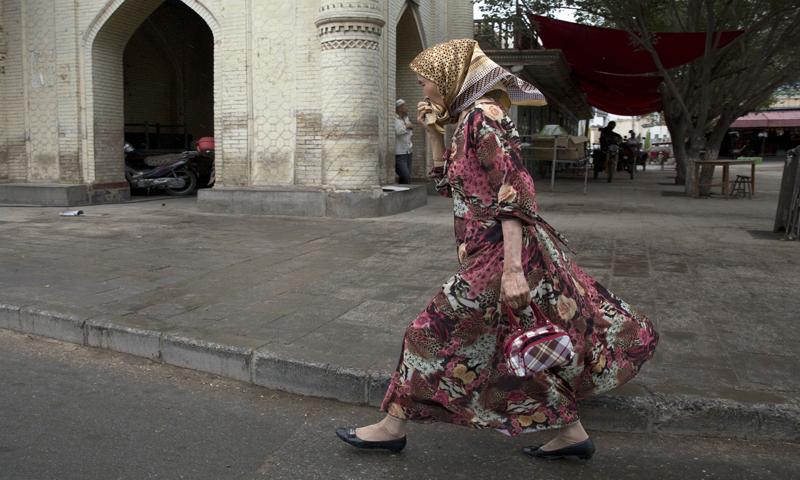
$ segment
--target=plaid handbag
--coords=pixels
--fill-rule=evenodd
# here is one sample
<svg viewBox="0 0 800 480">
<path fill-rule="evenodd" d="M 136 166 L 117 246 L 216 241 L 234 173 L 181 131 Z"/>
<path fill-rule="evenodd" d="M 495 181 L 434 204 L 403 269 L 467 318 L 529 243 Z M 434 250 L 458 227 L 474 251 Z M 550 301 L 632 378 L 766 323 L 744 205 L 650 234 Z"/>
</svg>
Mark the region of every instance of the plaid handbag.
<svg viewBox="0 0 800 480">
<path fill-rule="evenodd" d="M 523 377 L 551 368 L 565 365 L 570 362 L 575 354 L 568 334 L 560 327 L 552 324 L 541 311 L 535 302 L 531 302 L 535 320 L 540 326 L 527 330 L 523 330 L 514 316 L 510 307 L 506 304 L 510 329 L 508 338 L 504 346 L 504 353 L 509 370 L 516 376 Z"/>
</svg>

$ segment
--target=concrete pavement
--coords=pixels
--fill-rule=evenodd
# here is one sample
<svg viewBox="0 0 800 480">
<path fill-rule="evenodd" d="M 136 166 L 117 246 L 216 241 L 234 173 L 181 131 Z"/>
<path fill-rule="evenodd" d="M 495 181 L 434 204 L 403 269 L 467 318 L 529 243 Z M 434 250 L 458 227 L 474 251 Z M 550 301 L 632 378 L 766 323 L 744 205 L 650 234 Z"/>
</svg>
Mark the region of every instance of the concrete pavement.
<svg viewBox="0 0 800 480">
<path fill-rule="evenodd" d="M 467 479 L 606 480 L 610 479 L 709 480 L 797 479 L 797 445 L 778 441 L 589 431 L 598 450 L 592 460 L 537 461 L 520 454 L 521 447 L 550 440 L 553 431 L 512 437 L 445 424 L 408 426 L 408 446 L 399 454 L 353 449 L 335 436 L 334 428 L 378 420 L 382 416 L 375 408 L 355 406 L 334 401 L 288 394 L 198 371 L 184 369 L 106 350 L 87 347 L 0 329 L 0 480 L 157 479 L 326 479 Z"/>
<path fill-rule="evenodd" d="M 194 199 L 160 197 L 139 203 L 83 207 L 84 217 L 59 217 L 57 208 L 0 207 L 0 327 L 111 349 L 289 391 L 359 403 L 379 404 L 397 360 L 403 331 L 457 268 L 449 199 L 430 197 L 427 207 L 389 217 L 355 220 L 199 213 Z M 758 167 L 754 199 L 687 199 L 673 183 L 674 170 L 639 172 L 636 179 L 592 180 L 584 197 L 581 180 L 557 179 L 555 194 L 549 195 L 546 180 L 537 180 L 540 214 L 566 237 L 578 255 L 575 262 L 608 288 L 652 318 L 663 338 L 656 355 L 629 385 L 585 402 L 581 412 L 588 426 L 603 430 L 748 437 L 767 436 L 794 441 L 800 440 L 800 315 L 800 243 L 779 241 L 781 235 L 771 233 L 781 173 L 780 163 L 767 163 Z"/>
</svg>

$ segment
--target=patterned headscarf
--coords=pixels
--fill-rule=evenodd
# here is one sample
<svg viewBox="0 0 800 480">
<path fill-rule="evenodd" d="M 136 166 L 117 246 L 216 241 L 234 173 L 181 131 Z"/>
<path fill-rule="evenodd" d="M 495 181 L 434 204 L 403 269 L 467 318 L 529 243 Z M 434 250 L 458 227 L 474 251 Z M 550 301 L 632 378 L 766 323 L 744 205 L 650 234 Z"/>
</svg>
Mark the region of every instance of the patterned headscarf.
<svg viewBox="0 0 800 480">
<path fill-rule="evenodd" d="M 474 39 L 459 39 L 435 45 L 420 53 L 409 66 L 412 70 L 436 84 L 445 102 L 442 106 L 432 105 L 435 115 L 435 122 L 439 130 L 444 125 L 457 122 L 458 114 L 487 93 L 507 109 L 511 104 L 537 106 L 541 106 L 547 103 L 543 94 L 532 85 L 518 78 L 487 57 Z M 434 123 L 432 115 L 429 124 Z"/>
</svg>

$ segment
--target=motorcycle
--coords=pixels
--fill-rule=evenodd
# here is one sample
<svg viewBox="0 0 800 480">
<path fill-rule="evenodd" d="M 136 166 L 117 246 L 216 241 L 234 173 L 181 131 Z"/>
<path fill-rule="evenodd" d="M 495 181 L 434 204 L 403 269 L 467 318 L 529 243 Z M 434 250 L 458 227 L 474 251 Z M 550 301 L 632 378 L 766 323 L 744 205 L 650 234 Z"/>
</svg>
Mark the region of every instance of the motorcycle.
<svg viewBox="0 0 800 480">
<path fill-rule="evenodd" d="M 145 157 L 139 152 L 135 150 L 131 144 L 126 142 L 124 146 L 125 158 L 125 176 L 132 188 L 147 188 L 149 193 L 150 188 L 163 189 L 170 195 L 177 196 L 185 196 L 194 192 L 197 188 L 198 183 L 197 174 L 188 157 L 183 154 L 163 155 L 151 157 Z"/>
<path fill-rule="evenodd" d="M 620 160 L 618 164 L 618 171 L 628 171 L 630 174 L 630 178 L 634 179 L 636 168 L 637 163 L 639 163 L 639 157 L 634 150 L 624 145 L 620 149 Z"/>
<path fill-rule="evenodd" d="M 605 149 L 595 150 L 593 157 L 593 174 L 595 179 L 597 179 L 600 171 L 607 170 L 607 180 L 609 183 L 612 181 L 615 170 L 616 172 L 619 159 L 619 146 L 613 143 L 608 145 Z"/>
</svg>

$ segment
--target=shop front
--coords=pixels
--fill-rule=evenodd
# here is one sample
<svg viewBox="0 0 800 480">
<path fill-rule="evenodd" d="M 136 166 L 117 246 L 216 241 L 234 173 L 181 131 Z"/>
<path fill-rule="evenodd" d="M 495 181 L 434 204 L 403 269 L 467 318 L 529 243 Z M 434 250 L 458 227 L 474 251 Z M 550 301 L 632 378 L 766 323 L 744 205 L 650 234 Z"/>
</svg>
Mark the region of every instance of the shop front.
<svg viewBox="0 0 800 480">
<path fill-rule="evenodd" d="M 800 145 L 800 109 L 792 109 L 788 110 L 777 110 L 757 112 L 752 113 L 738 119 L 732 124 L 726 139 L 721 147 L 721 155 L 737 157 L 742 156 L 780 156 L 785 155 L 787 151 Z"/>
</svg>

